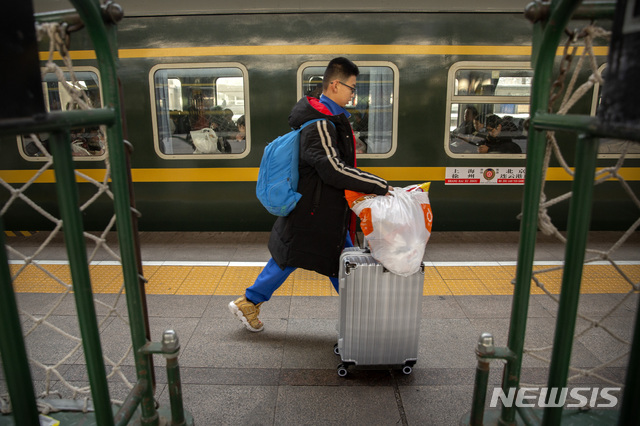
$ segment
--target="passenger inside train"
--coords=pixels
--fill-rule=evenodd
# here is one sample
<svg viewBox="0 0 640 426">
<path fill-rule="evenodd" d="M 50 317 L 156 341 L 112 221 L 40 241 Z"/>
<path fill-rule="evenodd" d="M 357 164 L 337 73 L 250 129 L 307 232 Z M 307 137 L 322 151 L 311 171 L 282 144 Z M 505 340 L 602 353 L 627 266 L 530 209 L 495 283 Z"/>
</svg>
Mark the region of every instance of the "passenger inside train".
<svg viewBox="0 0 640 426">
<path fill-rule="evenodd" d="M 450 134 L 453 140 L 452 145 L 458 147 L 456 140 L 475 146 L 481 146 L 486 136 L 486 129 L 476 107 L 469 104 L 465 109 L 464 116 L 464 121 Z"/>
<path fill-rule="evenodd" d="M 502 119 L 498 116 L 494 114 L 487 116 L 485 127 L 486 129 L 486 135 L 482 142 L 478 147 L 478 153 L 491 153 L 493 152 L 518 154 L 523 152 L 517 144 L 513 142 L 512 138 L 502 133 L 503 124 L 512 132 L 514 127 L 517 132 L 517 128 L 513 123 L 513 121 Z"/>
<path fill-rule="evenodd" d="M 479 120 L 479 113 L 476 107 L 469 104 L 465 109 L 464 114 L 464 120 L 461 125 L 456 128 L 453 132 L 453 134 L 477 134 L 479 130 L 483 127 Z"/>
</svg>

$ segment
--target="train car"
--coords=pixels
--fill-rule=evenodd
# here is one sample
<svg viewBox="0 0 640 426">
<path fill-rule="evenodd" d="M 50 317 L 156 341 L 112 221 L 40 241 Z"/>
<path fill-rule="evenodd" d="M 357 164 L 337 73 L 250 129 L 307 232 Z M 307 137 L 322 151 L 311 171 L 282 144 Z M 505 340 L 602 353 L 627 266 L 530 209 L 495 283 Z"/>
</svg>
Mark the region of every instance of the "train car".
<svg viewBox="0 0 640 426">
<path fill-rule="evenodd" d="M 122 0 L 124 17 L 117 26 L 119 66 L 127 139 L 132 144 L 131 171 L 141 231 L 268 231 L 275 220 L 255 198 L 255 184 L 264 145 L 289 130 L 287 119 L 292 107 L 301 96 L 317 96 L 324 68 L 331 58 L 345 55 L 361 68 L 355 95 L 348 108 L 358 143 L 358 166 L 388 179 L 394 187 L 432 181 L 430 193 L 435 218 L 433 231 L 517 230 L 526 169 L 527 125 L 532 72 L 530 67 L 532 26 L 524 16 L 526 1 L 499 0 L 484 2 L 453 0 L 447 2 L 408 0 L 353 5 L 335 1 L 321 2 L 282 0 L 275 3 L 245 1 L 227 2 L 194 0 L 139 2 Z M 639 214 L 626 189 L 613 180 L 597 186 L 592 220 L 594 229 L 627 229 Z M 1 138 L 0 176 L 13 187 L 23 185 L 30 171 L 41 167 L 44 156 L 29 137 Z M 94 104 L 100 104 L 100 87 L 93 49 L 83 29 L 71 34 L 69 47 L 80 85 Z M 104 170 L 104 143 L 97 129 L 74 129 L 71 141 L 79 168 L 90 174 Z M 3 214 L 6 229 L 50 229 L 53 224 L 19 201 Z M 43 76 L 44 99 L 50 110 L 78 107 L 62 92 L 53 74 Z M 499 116 L 502 135 L 509 138 L 508 148 L 482 152 L 477 133 L 498 127 L 489 117 Z M 42 177 L 29 188 L 29 195 L 48 211 L 57 211 L 53 184 Z M 570 178 L 553 163 L 545 189 L 552 195 L 570 191 Z M 103 229 L 106 197 L 85 210 L 86 229 Z M 638 194 L 638 150 L 624 164 L 631 191 Z M 70 8 L 68 2 L 38 0 L 33 4 L 37 13 Z M 604 146 L 597 167 L 608 167 L 615 163 L 616 144 Z M 581 111 L 596 111 L 598 87 L 574 107 Z M 560 228 L 564 227 L 567 203 L 551 208 Z M 595 50 L 598 66 L 606 65 L 607 45 L 605 40 Z M 569 163 L 576 139 L 560 134 Z M 91 197 L 91 184 L 80 182 L 81 198 Z M 44 67 L 49 52 L 44 41 L 39 53 Z M 9 199 L 9 191 L 0 188 L 0 202 Z M 46 145 L 47 135 L 36 135 Z"/>
</svg>

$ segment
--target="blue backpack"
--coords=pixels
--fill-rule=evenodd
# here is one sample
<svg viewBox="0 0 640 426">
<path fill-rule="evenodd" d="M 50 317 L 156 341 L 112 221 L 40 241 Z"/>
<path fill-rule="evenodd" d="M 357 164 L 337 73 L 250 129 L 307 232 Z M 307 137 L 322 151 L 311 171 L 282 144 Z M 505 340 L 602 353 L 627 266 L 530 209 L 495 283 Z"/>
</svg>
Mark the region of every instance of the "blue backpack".
<svg viewBox="0 0 640 426">
<path fill-rule="evenodd" d="M 275 139 L 266 146 L 260 165 L 256 188 L 257 197 L 266 209 L 275 216 L 287 216 L 294 208 L 301 197 L 297 191 L 299 176 L 298 170 L 300 146 L 300 132 L 306 126 L 322 119 L 315 119 L 307 122 L 298 129 L 293 130 Z"/>
</svg>

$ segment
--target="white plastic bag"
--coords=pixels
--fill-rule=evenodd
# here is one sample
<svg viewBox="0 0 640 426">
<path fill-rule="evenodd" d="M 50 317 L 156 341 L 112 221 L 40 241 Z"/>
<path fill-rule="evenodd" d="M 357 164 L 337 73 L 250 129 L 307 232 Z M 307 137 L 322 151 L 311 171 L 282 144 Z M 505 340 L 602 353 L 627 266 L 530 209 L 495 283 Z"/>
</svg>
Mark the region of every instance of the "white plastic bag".
<svg viewBox="0 0 640 426">
<path fill-rule="evenodd" d="M 361 227 L 369 245 L 372 256 L 391 272 L 403 276 L 409 276 L 419 271 L 422 263 L 427 242 L 430 236 L 433 217 L 428 195 L 421 186 L 414 185 L 404 188 L 397 188 L 388 195 L 384 196 L 361 194 L 346 190 L 346 196 L 351 208 L 361 218 Z"/>
<path fill-rule="evenodd" d="M 218 138 L 214 130 L 210 128 L 206 127 L 200 130 L 190 132 L 193 142 L 196 148 L 193 154 L 205 154 L 218 153 L 220 152 L 217 147 Z"/>
</svg>

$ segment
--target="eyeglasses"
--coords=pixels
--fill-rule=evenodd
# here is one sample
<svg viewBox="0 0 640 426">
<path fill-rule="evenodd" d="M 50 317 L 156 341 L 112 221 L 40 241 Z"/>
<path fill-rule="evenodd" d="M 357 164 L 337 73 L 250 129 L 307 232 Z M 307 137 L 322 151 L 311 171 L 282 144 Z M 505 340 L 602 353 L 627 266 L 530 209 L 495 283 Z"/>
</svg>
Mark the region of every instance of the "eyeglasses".
<svg viewBox="0 0 640 426">
<path fill-rule="evenodd" d="M 356 90 L 356 88 L 348 85 L 339 80 L 336 80 L 338 83 L 350 89 L 352 94 L 354 94 Z"/>
</svg>

